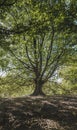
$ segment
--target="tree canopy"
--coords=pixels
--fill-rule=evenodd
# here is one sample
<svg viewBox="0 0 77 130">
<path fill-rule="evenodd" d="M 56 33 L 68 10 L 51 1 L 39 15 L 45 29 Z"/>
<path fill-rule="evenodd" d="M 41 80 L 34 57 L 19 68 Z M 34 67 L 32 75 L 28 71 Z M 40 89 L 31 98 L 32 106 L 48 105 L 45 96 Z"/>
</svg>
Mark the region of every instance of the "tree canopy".
<svg viewBox="0 0 77 130">
<path fill-rule="evenodd" d="M 76 44 L 77 37 L 77 33 L 76 35 L 77 29 L 77 2 L 74 0 L 68 0 L 70 1 L 64 0 L 47 0 L 49 1 L 43 0 L 37 0 L 39 1 L 33 0 L 22 0 L 22 3 L 20 0 L 16 1 L 15 0 L 11 2 L 8 0 L 3 0 L 5 1 L 1 1 L 0 6 L 0 36 L 0 61 L 1 69 L 2 69 L 8 72 L 13 76 L 13 74 L 17 76 L 18 78 L 23 79 L 22 82 L 25 86 L 26 80 L 33 83 L 36 86 L 37 90 L 36 89 L 34 90 L 39 92 L 34 92 L 35 95 L 42 94 L 43 94 L 42 89 L 43 84 L 47 82 L 48 80 L 52 80 L 55 76 L 60 68 L 63 66 L 67 66 L 68 62 L 71 62 L 70 57 L 71 59 L 74 55 L 76 58 L 77 46 L 77 42 Z M 17 81 L 21 82 L 21 80 L 19 81 L 20 80 Z"/>
</svg>

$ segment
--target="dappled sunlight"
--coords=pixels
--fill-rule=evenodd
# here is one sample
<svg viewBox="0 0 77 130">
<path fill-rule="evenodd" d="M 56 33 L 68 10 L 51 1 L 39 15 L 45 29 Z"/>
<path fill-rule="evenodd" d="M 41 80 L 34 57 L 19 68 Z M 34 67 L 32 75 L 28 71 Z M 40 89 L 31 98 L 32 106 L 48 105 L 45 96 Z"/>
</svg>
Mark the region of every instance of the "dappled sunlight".
<svg viewBox="0 0 77 130">
<path fill-rule="evenodd" d="M 0 126 L 2 129 L 0 130 L 4 130 L 11 129 L 11 128 L 15 130 L 26 130 L 24 129 L 31 130 L 66 130 L 74 130 L 77 126 L 77 97 L 68 97 L 70 96 L 65 97 L 60 96 L 44 97 L 40 97 L 38 96 L 37 98 L 30 96 L 26 96 L 24 97 L 18 98 L 4 99 L 0 99 Z M 67 127 L 68 124 L 68 129 Z"/>
</svg>

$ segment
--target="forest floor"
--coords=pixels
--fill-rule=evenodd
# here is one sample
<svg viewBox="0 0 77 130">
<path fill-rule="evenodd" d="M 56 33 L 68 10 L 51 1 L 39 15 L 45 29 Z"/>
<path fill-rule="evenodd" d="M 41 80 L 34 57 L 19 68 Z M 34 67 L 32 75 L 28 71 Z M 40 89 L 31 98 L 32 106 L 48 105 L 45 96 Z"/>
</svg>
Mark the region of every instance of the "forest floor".
<svg viewBox="0 0 77 130">
<path fill-rule="evenodd" d="M 0 130 L 77 130 L 77 96 L 57 96 L 47 97 L 43 97 L 37 96 L 39 97 L 29 96 L 23 96 L 25 97 L 13 98 L 1 98 L 0 101 Z"/>
</svg>

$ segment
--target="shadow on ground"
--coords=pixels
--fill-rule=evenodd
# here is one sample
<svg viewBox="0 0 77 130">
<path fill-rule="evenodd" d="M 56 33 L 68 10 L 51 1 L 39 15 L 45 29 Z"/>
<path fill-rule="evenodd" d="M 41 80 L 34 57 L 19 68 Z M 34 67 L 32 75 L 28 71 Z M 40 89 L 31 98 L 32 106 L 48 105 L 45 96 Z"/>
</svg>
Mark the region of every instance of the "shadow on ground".
<svg viewBox="0 0 77 130">
<path fill-rule="evenodd" d="M 0 130 L 77 130 L 77 97 L 63 96 L 55 96 L 51 97 L 25 97 L 10 99 L 0 99 Z"/>
</svg>

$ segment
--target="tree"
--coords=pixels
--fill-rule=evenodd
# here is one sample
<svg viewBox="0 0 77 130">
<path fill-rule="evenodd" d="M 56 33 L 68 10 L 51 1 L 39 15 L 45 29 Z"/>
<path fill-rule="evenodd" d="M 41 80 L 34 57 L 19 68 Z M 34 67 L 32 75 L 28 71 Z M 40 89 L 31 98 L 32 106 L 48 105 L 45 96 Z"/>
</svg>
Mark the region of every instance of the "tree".
<svg viewBox="0 0 77 130">
<path fill-rule="evenodd" d="M 35 90 L 33 94 L 34 95 L 44 95 L 43 91 L 42 93 L 42 88 L 45 83 L 50 79 L 51 81 L 51 77 L 53 78 L 57 72 L 56 72 L 59 68 L 60 67 L 66 62 L 65 59 L 65 58 L 68 53 L 70 49 L 72 44 L 71 45 L 71 40 L 72 39 L 68 40 L 69 36 L 65 35 L 65 33 L 58 33 L 58 37 L 57 35 L 55 31 L 54 32 L 54 27 L 52 27 L 52 32 L 49 33 L 42 36 L 38 36 L 27 39 L 26 42 L 28 44 L 23 44 L 23 45 L 20 43 L 19 47 L 11 48 L 10 49 L 11 54 L 15 57 L 14 62 L 14 64 L 17 68 L 19 65 L 18 61 L 19 63 L 20 61 L 20 66 L 22 66 L 26 69 L 25 70 L 23 69 L 28 77 L 35 85 Z M 21 45 L 21 49 L 20 51 L 20 47 Z M 22 70 L 20 69 L 19 69 L 20 71 Z M 16 62 L 15 60 L 16 58 Z"/>
<path fill-rule="evenodd" d="M 10 29 L 8 30 L 7 31 L 9 35 L 9 39 L 6 38 L 4 42 L 6 43 L 4 44 L 8 43 L 8 48 L 13 56 L 16 58 L 11 62 L 11 67 L 12 69 L 15 65 L 18 68 L 20 68 L 19 65 L 24 67 L 25 75 L 28 75 L 29 77 L 35 85 L 35 90 L 33 94 L 34 95 L 44 95 L 43 91 L 42 93 L 42 88 L 45 82 L 46 83 L 52 77 L 53 77 L 56 72 L 56 71 L 65 61 L 65 57 L 68 53 L 72 46 L 76 44 L 75 41 L 74 35 L 75 27 L 77 27 L 75 23 L 76 18 L 74 17 L 70 18 L 71 14 L 69 13 L 71 8 L 71 2 L 68 6 L 65 1 L 58 1 L 58 2 L 53 0 L 53 3 L 50 3 L 50 1 L 46 2 L 47 1 L 37 1 L 33 0 L 27 1 L 25 2 L 24 0 L 20 3 L 19 1 L 18 5 L 13 7 L 11 12 L 9 13 L 11 14 L 8 18 L 8 14 L 6 15 L 5 20 L 7 24 L 8 29 L 10 25 Z M 74 10 L 75 12 L 74 16 L 76 16 L 76 11 L 76 7 L 72 6 L 72 10 Z M 71 27 L 69 24 L 71 21 Z M 11 19 L 11 22 L 8 21 Z M 67 24 L 66 20 L 68 20 Z M 20 16 L 20 19 L 16 19 L 19 18 Z M 2 46 L 4 47 L 3 43 Z M 18 70 L 21 71 L 20 69 Z"/>
</svg>

